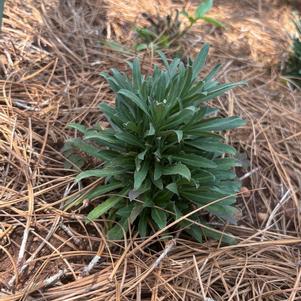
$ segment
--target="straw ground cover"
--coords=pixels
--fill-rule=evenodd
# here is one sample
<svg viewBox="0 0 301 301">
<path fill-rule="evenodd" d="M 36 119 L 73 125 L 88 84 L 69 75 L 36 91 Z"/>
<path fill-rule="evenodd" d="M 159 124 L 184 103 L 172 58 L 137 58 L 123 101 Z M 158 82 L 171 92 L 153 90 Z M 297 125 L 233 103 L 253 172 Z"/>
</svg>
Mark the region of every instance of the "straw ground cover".
<svg viewBox="0 0 301 301">
<path fill-rule="evenodd" d="M 292 7 L 283 1 L 217 1 L 210 15 L 227 25 L 223 32 L 205 24 L 198 24 L 183 41 L 188 54 L 195 55 L 204 41 L 212 44 L 208 65 L 208 69 L 218 62 L 224 63 L 219 80 L 224 82 L 248 80 L 249 84 L 214 102 L 226 115 L 240 115 L 248 121 L 247 125 L 230 133 L 227 140 L 240 151 L 246 164 L 239 172 L 245 187 L 241 192 L 238 204 L 242 214 L 237 226 L 226 226 L 225 230 L 238 237 L 239 244 L 232 246 L 225 246 L 210 240 L 202 244 L 183 239 L 179 232 L 174 239 L 161 237 L 158 233 L 144 240 L 138 240 L 130 230 L 126 240 L 112 242 L 106 240 L 102 233 L 103 222 L 99 220 L 86 226 L 83 219 L 94 205 L 89 203 L 66 210 L 63 205 L 81 189 L 88 190 L 101 183 L 93 183 L 88 187 L 73 186 L 74 172 L 65 170 L 61 150 L 64 142 L 72 133 L 66 128 L 69 122 L 81 122 L 89 126 L 99 122 L 106 125 L 97 108 L 98 103 L 114 99 L 100 73 L 114 66 L 127 71 L 125 60 L 133 58 L 129 52 L 114 52 L 102 46 L 100 38 L 115 39 L 130 47 L 133 37 L 129 33 L 134 24 L 143 25 L 142 11 L 155 14 L 180 5 L 166 1 L 157 2 L 141 1 L 85 1 L 83 6 L 81 1 L 7 1 L 0 47 L 0 173 L 0 300 L 291 300 L 301 300 L 300 233 L 301 142 L 300 92 L 288 88 L 281 78 L 280 66 L 285 60 L 290 41 L 287 31 L 295 30 L 291 23 Z M 148 71 L 155 57 L 151 53 L 142 55 L 143 67 Z"/>
</svg>

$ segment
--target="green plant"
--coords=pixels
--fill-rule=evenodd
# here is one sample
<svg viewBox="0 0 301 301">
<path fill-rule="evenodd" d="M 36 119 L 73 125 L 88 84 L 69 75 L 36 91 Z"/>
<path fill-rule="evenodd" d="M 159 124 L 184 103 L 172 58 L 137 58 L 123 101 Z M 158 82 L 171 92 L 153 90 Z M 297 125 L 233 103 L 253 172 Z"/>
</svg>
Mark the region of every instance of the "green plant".
<svg viewBox="0 0 301 301">
<path fill-rule="evenodd" d="M 0 0 L 0 29 L 1 31 L 2 23 L 4 9 L 4 1 L 6 0 Z"/>
<path fill-rule="evenodd" d="M 293 84 L 297 87 L 301 87 L 301 18 L 299 21 L 295 21 L 296 30 L 298 35 L 293 39 L 293 47 L 292 52 L 287 63 L 286 69 L 285 72 L 285 77 Z"/>
<path fill-rule="evenodd" d="M 155 18 L 147 14 L 143 14 L 144 18 L 151 24 L 147 27 L 138 27 L 136 31 L 140 40 L 140 41 L 136 46 L 136 50 L 140 51 L 150 47 L 158 49 L 159 48 L 168 48 L 172 46 L 176 46 L 179 39 L 183 36 L 190 30 L 192 26 L 200 20 L 202 20 L 213 25 L 217 27 L 223 27 L 223 24 L 217 20 L 213 18 L 206 16 L 213 6 L 213 0 L 203 0 L 199 5 L 192 16 L 184 8 L 181 12 L 181 14 L 188 18 L 189 23 L 186 27 L 182 29 L 182 24 L 179 18 L 179 11 L 177 10 L 167 15 L 162 17 L 158 15 Z"/>
<path fill-rule="evenodd" d="M 115 108 L 103 102 L 100 107 L 110 124 L 110 128 L 97 127 L 88 129 L 78 123 L 70 126 L 82 133 L 83 139 L 71 139 L 68 144 L 97 159 L 102 163 L 95 169 L 83 171 L 76 178 L 77 182 L 89 178 L 104 178 L 104 184 L 92 190 L 81 198 L 91 200 L 97 198 L 99 203 L 88 215 L 88 220 L 93 220 L 105 214 L 109 219 L 120 223 L 110 228 L 109 237 L 118 239 L 122 235 L 121 228 L 128 229 L 129 224 L 135 225 L 142 238 L 152 230 L 162 229 L 169 223 L 199 207 L 206 205 L 205 211 L 225 221 L 234 222 L 237 211 L 234 206 L 236 199 L 235 194 L 241 189 L 233 168 L 240 164 L 232 157 L 235 153 L 235 148 L 223 143 L 223 137 L 218 133 L 243 125 L 244 121 L 238 117 L 216 118 L 217 110 L 207 105 L 208 101 L 243 83 L 220 84 L 213 79 L 219 68 L 218 64 L 212 71 L 200 81 L 198 77 L 207 57 L 209 46 L 205 45 L 194 61 L 189 60 L 186 67 L 178 58 L 169 63 L 162 52 L 161 57 L 166 68 L 162 70 L 155 64 L 153 74 L 146 76 L 141 74 L 139 62 L 136 58 L 130 65 L 133 76 L 129 78 L 115 69 L 111 70 L 112 75 L 102 74 L 116 95 Z M 203 235 L 217 237 L 217 232 L 186 221 L 178 225 L 199 241 Z M 203 210 L 201 214 L 194 214 L 189 218 L 199 223 L 205 223 Z M 210 205 L 210 202 L 220 199 L 220 201 Z M 113 194 L 109 197 L 105 197 L 109 193 Z"/>
</svg>

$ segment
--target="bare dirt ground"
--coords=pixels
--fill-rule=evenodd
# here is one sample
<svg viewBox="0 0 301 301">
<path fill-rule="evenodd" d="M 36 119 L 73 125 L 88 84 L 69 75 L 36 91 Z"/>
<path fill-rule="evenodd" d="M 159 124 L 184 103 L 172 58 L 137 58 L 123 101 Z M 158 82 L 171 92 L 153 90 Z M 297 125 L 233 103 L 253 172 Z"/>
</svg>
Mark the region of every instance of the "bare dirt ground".
<svg viewBox="0 0 301 301">
<path fill-rule="evenodd" d="M 248 85 L 231 92 L 215 101 L 215 105 L 226 115 L 238 114 L 247 120 L 247 126 L 230 132 L 228 139 L 250 163 L 241 172 L 247 191 L 240 196 L 238 203 L 242 216 L 237 226 L 225 226 L 230 233 L 237 236 L 238 245 L 225 246 L 210 240 L 201 244 L 179 238 L 170 240 L 156 234 L 143 241 L 136 238 L 134 232 L 121 242 L 110 242 L 105 239 L 101 220 L 87 226 L 84 221 L 86 209 L 80 206 L 65 210 L 64 205 L 69 197 L 78 193 L 79 188 L 73 185 L 74 172 L 64 169 L 64 158 L 61 151 L 64 141 L 73 134 L 67 127 L 68 123 L 76 121 L 87 125 L 105 121 L 96 106 L 101 102 L 114 100 L 112 95 L 99 73 L 113 67 L 128 70 L 125 61 L 133 57 L 132 53 L 111 51 L 100 42 L 104 39 L 113 39 L 129 47 L 133 45 L 135 24 L 143 24 L 142 12 L 166 14 L 171 8 L 182 7 L 181 1 L 115 0 L 60 1 L 6 0 L 3 31 L 0 37 L 0 287 L 0 300 L 163 300 L 255 300 L 301 300 L 301 228 L 300 207 L 301 171 L 301 91 L 291 89 L 281 76 L 281 69 L 286 59 L 294 28 L 291 22 L 294 5 L 301 8 L 299 1 L 243 0 L 215 1 L 215 7 L 209 14 L 226 24 L 226 28 L 220 31 L 200 21 L 182 41 L 187 54 L 194 55 L 206 41 L 212 45 L 208 62 L 208 68 L 220 61 L 223 65 L 219 80 L 224 81 L 248 80 Z M 152 62 L 158 60 L 150 53 L 140 54 L 146 72 L 150 70 Z M 191 9 L 199 2 L 192 0 Z M 94 257 L 96 264 L 90 264 Z"/>
</svg>

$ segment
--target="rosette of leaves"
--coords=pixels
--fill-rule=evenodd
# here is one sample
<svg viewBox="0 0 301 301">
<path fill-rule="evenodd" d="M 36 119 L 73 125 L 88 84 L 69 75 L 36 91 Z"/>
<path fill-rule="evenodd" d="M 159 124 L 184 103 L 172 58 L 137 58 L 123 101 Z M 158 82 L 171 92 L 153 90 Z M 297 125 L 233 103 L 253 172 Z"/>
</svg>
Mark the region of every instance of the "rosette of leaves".
<svg viewBox="0 0 301 301">
<path fill-rule="evenodd" d="M 218 231 L 200 226 L 206 222 L 204 212 L 227 222 L 234 222 L 237 211 L 235 207 L 236 195 L 240 188 L 234 169 L 239 163 L 233 157 L 236 151 L 233 147 L 224 143 L 222 132 L 243 125 L 244 121 L 238 117 L 216 117 L 217 110 L 207 105 L 208 101 L 243 83 L 242 82 L 221 84 L 213 79 L 220 66 L 214 67 L 201 81 L 198 77 L 204 64 L 208 51 L 208 45 L 205 45 L 197 56 L 194 61 L 188 60 L 186 67 L 178 58 L 169 63 L 163 53 L 160 54 L 166 68 L 162 69 L 155 65 L 151 75 L 142 75 L 138 58 L 129 64 L 132 71 L 131 78 L 113 68 L 111 74 L 103 73 L 102 76 L 106 79 L 116 96 L 115 107 L 102 102 L 100 109 L 110 124 L 109 128 L 94 127 L 90 129 L 76 123 L 70 126 L 82 133 L 82 138 L 73 139 L 67 143 L 101 162 L 95 169 L 83 171 L 76 177 L 77 182 L 86 179 L 104 178 L 104 183 L 84 195 L 82 199 L 95 200 L 96 207 L 88 214 L 88 220 L 95 220 L 105 214 L 108 220 L 118 222 L 110 225 L 109 238 L 122 238 L 122 227 L 126 232 L 130 225 L 136 227 L 141 237 L 144 237 L 153 231 L 163 229 L 166 225 L 197 208 L 205 206 L 204 209 L 178 224 L 190 235 L 200 241 L 204 235 L 219 238 Z"/>
<path fill-rule="evenodd" d="M 288 80 L 290 82 L 296 86 L 300 88 L 301 88 L 301 18 L 299 21 L 295 21 L 296 31 L 297 29 L 297 35 L 293 40 L 293 45 L 292 52 L 287 63 L 285 74 L 285 76 Z"/>
</svg>

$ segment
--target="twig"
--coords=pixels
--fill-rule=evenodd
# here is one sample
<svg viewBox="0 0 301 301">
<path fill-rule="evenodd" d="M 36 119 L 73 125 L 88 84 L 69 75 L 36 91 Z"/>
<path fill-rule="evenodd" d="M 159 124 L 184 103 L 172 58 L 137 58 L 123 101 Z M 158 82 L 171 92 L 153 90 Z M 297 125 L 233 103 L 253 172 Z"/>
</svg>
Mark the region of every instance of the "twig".
<svg viewBox="0 0 301 301">
<path fill-rule="evenodd" d="M 55 283 L 59 280 L 60 280 L 62 276 L 66 273 L 67 270 L 63 269 L 64 270 L 59 270 L 59 272 L 48 278 L 47 278 L 43 281 L 43 285 L 46 286 L 47 286 L 51 285 Z"/>
<path fill-rule="evenodd" d="M 238 179 L 241 181 L 247 178 L 258 171 L 258 170 L 262 169 L 259 167 L 257 167 L 253 169 L 252 170 L 245 174 L 241 177 Z"/>
<path fill-rule="evenodd" d="M 127 294 L 138 285 L 146 278 L 147 278 L 150 273 L 156 268 L 158 267 L 161 262 L 167 255 L 176 244 L 176 240 L 174 239 L 167 244 L 164 250 L 160 256 L 159 256 L 150 268 L 149 270 L 148 270 L 144 273 L 137 279 L 136 278 L 132 281 L 134 284 L 130 286 L 127 290 L 123 292 L 123 296 Z"/>
<path fill-rule="evenodd" d="M 81 274 L 82 277 L 85 276 L 89 275 L 90 272 L 98 262 L 101 258 L 100 256 L 96 255 L 92 258 L 92 259 L 87 266 L 85 266 Z"/>
<path fill-rule="evenodd" d="M 159 265 L 161 262 L 168 254 L 171 250 L 176 244 L 176 241 L 175 240 L 171 240 L 167 245 L 162 253 L 157 259 L 152 266 L 151 269 L 152 270 L 159 266 Z"/>
<path fill-rule="evenodd" d="M 286 190 L 288 191 L 286 192 L 278 203 L 273 210 L 270 215 L 265 227 L 265 229 L 268 229 L 270 226 L 275 215 L 280 208 L 289 198 L 290 190 Z"/>
<path fill-rule="evenodd" d="M 64 232 L 65 232 L 69 235 L 76 245 L 79 245 L 80 243 L 80 239 L 77 237 L 75 235 L 70 228 L 65 225 L 66 224 L 61 223 L 60 226 Z"/>
</svg>

